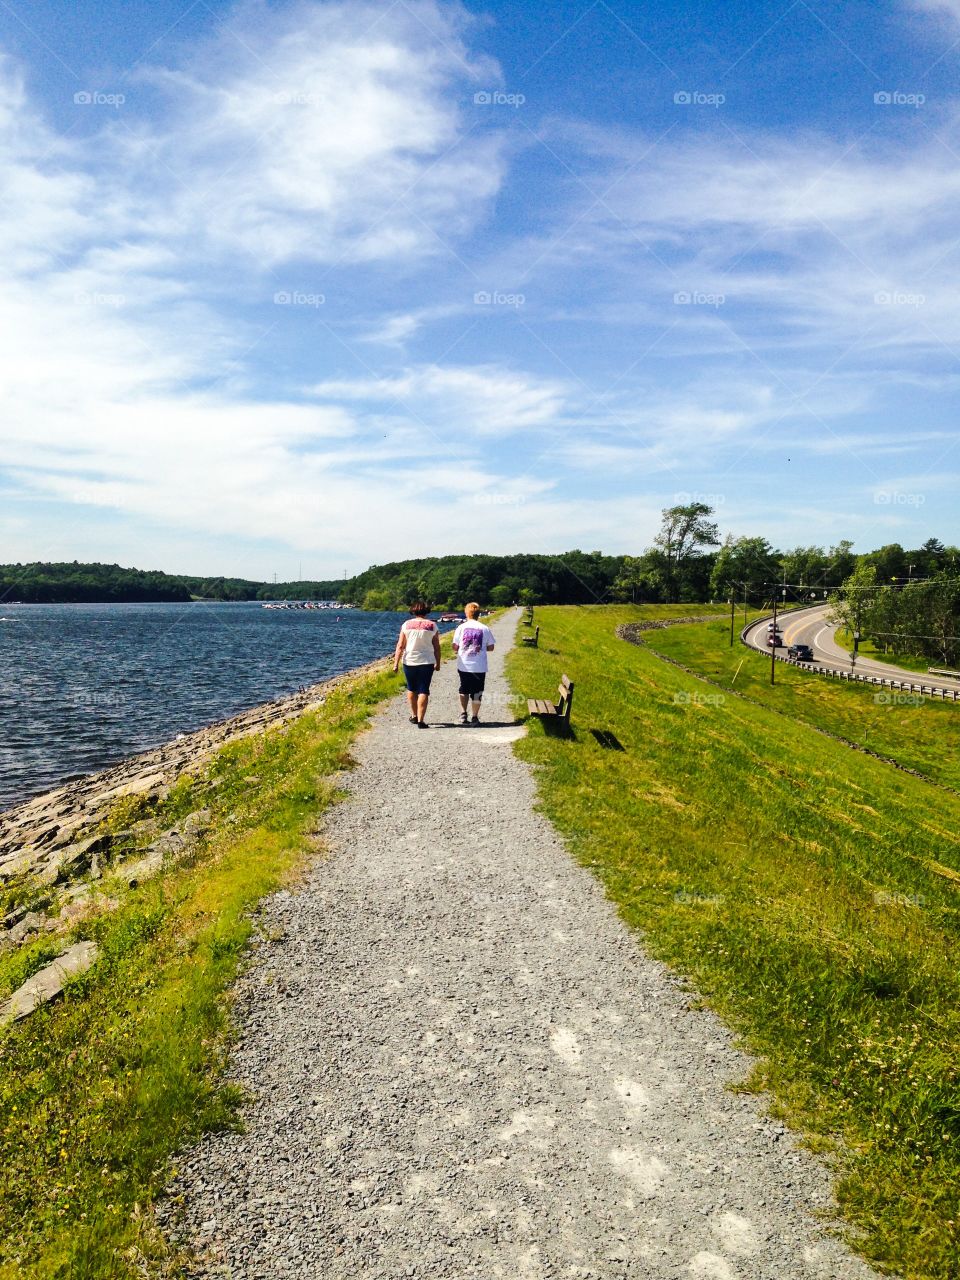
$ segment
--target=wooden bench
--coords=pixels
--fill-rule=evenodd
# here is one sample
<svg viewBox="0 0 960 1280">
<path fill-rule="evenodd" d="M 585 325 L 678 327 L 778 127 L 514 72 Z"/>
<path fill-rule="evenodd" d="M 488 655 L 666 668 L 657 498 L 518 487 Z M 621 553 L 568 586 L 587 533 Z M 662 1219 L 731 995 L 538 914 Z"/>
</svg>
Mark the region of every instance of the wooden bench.
<svg viewBox="0 0 960 1280">
<path fill-rule="evenodd" d="M 539 625 L 535 629 L 533 636 L 524 636 L 520 638 L 521 643 L 533 647 L 538 647 Z"/>
<path fill-rule="evenodd" d="M 525 613 L 521 620 L 521 625 L 525 626 L 529 626 L 533 625 L 534 611 L 532 606 L 525 606 Z"/>
<path fill-rule="evenodd" d="M 573 697 L 574 685 L 564 673 L 558 686 L 559 700 L 556 704 L 545 700 L 528 699 L 528 713 L 532 716 L 550 717 L 569 723 Z"/>
</svg>

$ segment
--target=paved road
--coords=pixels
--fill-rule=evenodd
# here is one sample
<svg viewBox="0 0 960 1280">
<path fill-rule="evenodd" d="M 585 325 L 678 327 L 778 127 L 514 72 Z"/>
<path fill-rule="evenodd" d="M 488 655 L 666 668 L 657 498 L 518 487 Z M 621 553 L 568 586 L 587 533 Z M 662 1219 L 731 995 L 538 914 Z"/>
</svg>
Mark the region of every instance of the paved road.
<svg viewBox="0 0 960 1280">
<path fill-rule="evenodd" d="M 244 1280 L 875 1280 L 875 1274 L 826 1231 L 813 1215 L 831 1200 L 825 1171 L 753 1097 L 727 1089 L 750 1065 L 718 1018 L 695 1006 L 675 978 L 643 952 L 592 874 L 574 861 L 536 805 L 535 776 L 511 749 L 521 733 L 501 667 L 518 617 L 499 621 L 482 728 L 459 728 L 452 663 L 436 677 L 427 733 L 409 726 L 402 697 L 390 701 L 357 743 L 347 802 L 333 810 L 325 834 L 329 852 L 294 891 L 275 894 L 264 912 L 264 935 L 237 992 L 242 1034 L 233 1059 L 233 1072 L 251 1094 L 244 1131 L 209 1134 L 181 1163 L 182 1233 L 206 1255 L 193 1274 Z"/>
<path fill-rule="evenodd" d="M 851 654 L 834 639 L 835 625 L 829 621 L 830 605 L 823 605 L 797 612 L 784 614 L 778 620 L 785 645 L 778 650 L 782 657 L 786 655 L 786 646 L 798 643 L 807 644 L 814 650 L 816 664 L 846 671 L 851 671 Z M 859 674 L 919 684 L 960 691 L 960 680 L 914 672 L 861 654 L 857 659 L 855 670 Z M 767 644 L 767 624 L 772 615 L 765 615 L 746 632 L 746 642 L 764 653 L 770 653 Z"/>
</svg>

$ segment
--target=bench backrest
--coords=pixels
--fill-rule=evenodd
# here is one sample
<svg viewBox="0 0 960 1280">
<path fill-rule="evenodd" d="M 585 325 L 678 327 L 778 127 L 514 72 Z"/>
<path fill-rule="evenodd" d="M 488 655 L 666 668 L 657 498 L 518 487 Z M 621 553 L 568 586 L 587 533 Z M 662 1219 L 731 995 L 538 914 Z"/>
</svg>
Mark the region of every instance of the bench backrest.
<svg viewBox="0 0 960 1280">
<path fill-rule="evenodd" d="M 558 714 L 563 718 L 569 719 L 572 705 L 574 685 L 569 679 L 567 675 L 563 673 L 558 690 L 560 697 L 557 707 Z"/>
</svg>

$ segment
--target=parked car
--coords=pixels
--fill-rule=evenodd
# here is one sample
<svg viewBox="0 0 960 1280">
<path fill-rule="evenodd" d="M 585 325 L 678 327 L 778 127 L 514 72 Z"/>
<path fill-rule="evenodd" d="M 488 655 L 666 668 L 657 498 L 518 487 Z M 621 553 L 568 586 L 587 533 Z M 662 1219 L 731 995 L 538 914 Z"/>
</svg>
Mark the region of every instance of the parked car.
<svg viewBox="0 0 960 1280">
<path fill-rule="evenodd" d="M 812 649 L 808 644 L 798 643 L 788 647 L 788 657 L 793 660 L 810 662 L 814 660 L 814 654 Z"/>
</svg>

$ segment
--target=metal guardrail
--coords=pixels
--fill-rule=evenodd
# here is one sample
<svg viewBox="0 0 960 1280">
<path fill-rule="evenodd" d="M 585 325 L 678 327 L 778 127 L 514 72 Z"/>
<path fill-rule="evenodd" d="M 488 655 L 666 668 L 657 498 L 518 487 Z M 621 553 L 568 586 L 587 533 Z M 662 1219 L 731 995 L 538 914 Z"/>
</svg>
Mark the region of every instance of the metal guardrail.
<svg viewBox="0 0 960 1280">
<path fill-rule="evenodd" d="M 960 690 L 929 684 L 908 682 L 814 663 L 799 661 L 774 653 L 773 660 L 831 678 L 890 688 L 899 692 L 918 693 L 924 696 L 939 697 L 942 701 L 960 702 Z M 766 616 L 748 624 L 741 629 L 740 642 L 752 650 L 766 656 L 763 651 L 748 642 L 746 638 L 748 632 L 767 621 Z M 791 611 L 794 615 L 802 610 Z M 821 607 L 817 605 L 809 608 Z"/>
</svg>

